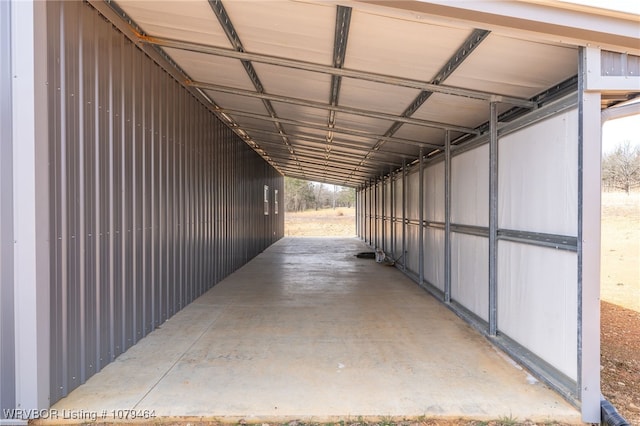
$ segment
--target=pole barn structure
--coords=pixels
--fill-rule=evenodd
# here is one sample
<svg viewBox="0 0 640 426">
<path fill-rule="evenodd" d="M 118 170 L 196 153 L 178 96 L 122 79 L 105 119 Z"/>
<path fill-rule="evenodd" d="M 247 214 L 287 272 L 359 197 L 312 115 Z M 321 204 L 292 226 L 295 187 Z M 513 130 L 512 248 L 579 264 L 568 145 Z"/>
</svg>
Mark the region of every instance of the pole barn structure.
<svg viewBox="0 0 640 426">
<path fill-rule="evenodd" d="M 581 410 L 582 421 L 596 423 L 601 419 L 599 313 L 601 114 L 640 95 L 640 23 L 637 15 L 555 1 L 411 1 L 363 0 L 233 1 L 0 1 L 0 310 L 0 402 L 3 409 L 48 409 L 186 306 L 284 236 L 284 176 L 354 187 L 357 195 L 356 234 L 370 246 L 384 250 L 398 268 L 503 351 Z"/>
</svg>

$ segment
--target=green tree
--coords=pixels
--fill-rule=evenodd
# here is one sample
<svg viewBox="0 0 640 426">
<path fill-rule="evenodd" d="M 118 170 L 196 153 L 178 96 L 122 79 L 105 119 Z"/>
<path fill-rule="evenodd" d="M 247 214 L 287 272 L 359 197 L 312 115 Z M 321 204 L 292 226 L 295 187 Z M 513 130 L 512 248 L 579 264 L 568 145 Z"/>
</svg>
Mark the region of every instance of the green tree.
<svg viewBox="0 0 640 426">
<path fill-rule="evenodd" d="M 340 207 L 344 207 L 351 208 L 355 203 L 355 191 L 353 188 L 341 187 L 339 191 L 336 198 L 336 205 Z"/>
<path fill-rule="evenodd" d="M 286 211 L 303 211 L 310 207 L 314 202 L 315 197 L 313 190 L 313 185 L 307 181 L 293 178 L 285 177 L 285 207 Z"/>
</svg>

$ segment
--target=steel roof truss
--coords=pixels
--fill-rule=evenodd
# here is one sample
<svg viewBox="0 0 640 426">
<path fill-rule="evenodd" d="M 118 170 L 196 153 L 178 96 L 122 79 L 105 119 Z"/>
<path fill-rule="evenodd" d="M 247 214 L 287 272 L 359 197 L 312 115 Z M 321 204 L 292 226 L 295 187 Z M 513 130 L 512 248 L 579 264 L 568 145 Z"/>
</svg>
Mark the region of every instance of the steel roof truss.
<svg viewBox="0 0 640 426">
<path fill-rule="evenodd" d="M 426 120 L 404 117 L 397 115 L 345 106 L 331 105 L 309 100 L 280 95 L 269 94 L 242 89 L 201 82 L 196 82 L 190 81 L 187 85 L 202 89 L 262 99 L 262 100 L 273 101 L 339 112 L 361 116 L 391 121 L 396 121 L 420 126 L 454 131 L 476 135 L 480 133 L 477 129 Z"/>
<path fill-rule="evenodd" d="M 428 147 L 436 149 L 444 149 L 444 145 L 431 144 L 413 140 L 395 137 L 385 137 L 369 132 L 352 129 L 346 129 L 337 127 L 332 129 L 333 132 L 350 136 L 366 138 L 374 140 L 379 139 L 383 139 L 391 142 L 419 147 L 419 146 Z M 276 121 L 273 117 L 231 109 L 221 108 L 216 111 L 224 114 L 235 115 L 267 121 Z M 309 128 L 319 130 L 328 130 L 326 125 L 312 123 L 289 119 L 280 118 L 276 119 L 283 124 Z"/>
<path fill-rule="evenodd" d="M 430 83 L 423 81 L 356 70 L 342 68 L 285 58 L 268 55 L 236 51 L 231 49 L 159 37 L 154 37 L 139 35 L 140 42 L 159 46 L 191 51 L 194 52 L 257 62 L 297 69 L 364 80 L 386 84 L 418 89 L 455 96 L 459 96 L 491 102 L 501 102 L 528 108 L 535 108 L 536 104 L 526 99 L 475 90 Z"/>
<path fill-rule="evenodd" d="M 245 51 L 240 39 L 224 7 L 221 0 L 207 0 L 231 44 L 237 52 L 243 52 Z M 241 60 L 242 65 L 253 84 L 257 93 L 264 93 L 264 88 L 250 60 Z M 270 116 L 277 119 L 277 115 L 269 99 L 267 98 L 261 98 L 266 109 Z M 290 145 L 287 137 L 281 124 L 277 120 L 273 122 L 281 136 L 285 145 Z M 292 154 L 296 154 L 291 146 L 290 147 Z"/>
</svg>

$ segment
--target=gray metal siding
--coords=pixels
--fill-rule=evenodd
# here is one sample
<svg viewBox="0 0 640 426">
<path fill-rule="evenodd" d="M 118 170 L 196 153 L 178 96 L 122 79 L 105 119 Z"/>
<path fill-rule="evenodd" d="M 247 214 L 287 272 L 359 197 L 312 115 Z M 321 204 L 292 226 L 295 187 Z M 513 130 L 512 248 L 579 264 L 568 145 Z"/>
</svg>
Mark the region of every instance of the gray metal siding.
<svg viewBox="0 0 640 426">
<path fill-rule="evenodd" d="M 186 90 L 89 6 L 80 2 L 47 2 L 49 86 L 51 213 L 51 403 L 59 400 L 201 294 L 284 235 L 283 214 L 274 214 L 272 201 L 269 216 L 263 213 L 262 185 L 269 185 L 271 198 L 276 188 L 282 198 L 283 178 Z"/>
<path fill-rule="evenodd" d="M 16 407 L 15 382 L 14 308 L 13 239 L 13 204 L 12 131 L 11 60 L 5 60 L 11 57 L 11 2 L 0 2 L 0 57 L 4 58 L 0 63 L 0 409 L 11 409 Z M 4 414 L 0 411 L 0 419 L 4 418 Z"/>
</svg>

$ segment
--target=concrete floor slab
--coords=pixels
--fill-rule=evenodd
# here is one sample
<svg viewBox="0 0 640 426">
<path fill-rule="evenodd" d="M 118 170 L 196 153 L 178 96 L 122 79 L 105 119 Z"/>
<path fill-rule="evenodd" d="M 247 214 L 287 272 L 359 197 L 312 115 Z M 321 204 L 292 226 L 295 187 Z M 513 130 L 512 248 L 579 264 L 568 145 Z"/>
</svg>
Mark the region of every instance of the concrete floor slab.
<svg viewBox="0 0 640 426">
<path fill-rule="evenodd" d="M 288 238 L 280 241 L 196 300 L 52 408 L 58 409 L 96 411 L 133 408 L 154 410 L 157 416 L 188 416 L 257 419 L 326 419 L 380 416 L 402 417 L 425 416 L 486 420 L 509 416 L 522 420 L 580 422 L 580 414 L 561 397 L 530 377 L 484 338 L 399 271 L 353 255 L 367 249 L 358 239 Z"/>
</svg>

